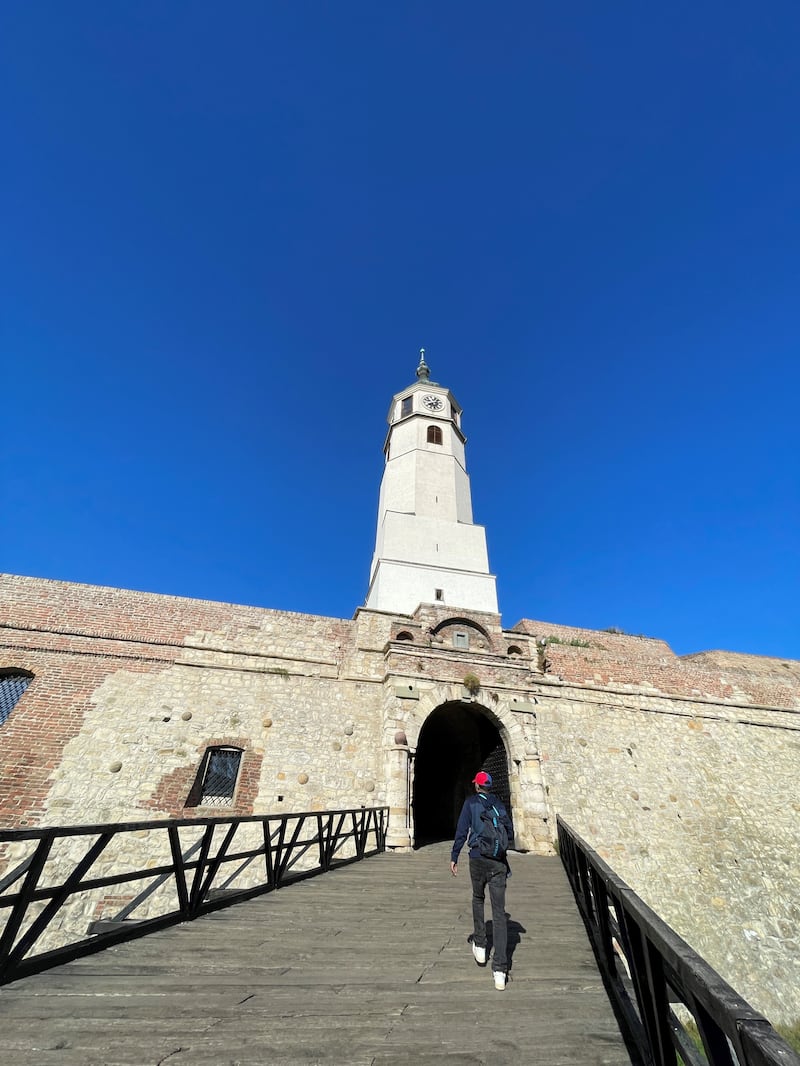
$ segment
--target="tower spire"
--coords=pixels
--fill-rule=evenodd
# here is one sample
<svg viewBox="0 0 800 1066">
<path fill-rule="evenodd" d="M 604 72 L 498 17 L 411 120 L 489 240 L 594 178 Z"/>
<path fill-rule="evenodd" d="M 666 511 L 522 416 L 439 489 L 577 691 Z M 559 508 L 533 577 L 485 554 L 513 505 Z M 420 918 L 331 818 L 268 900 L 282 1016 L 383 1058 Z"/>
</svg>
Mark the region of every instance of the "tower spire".
<svg viewBox="0 0 800 1066">
<path fill-rule="evenodd" d="M 416 372 L 417 378 L 421 381 L 428 381 L 430 378 L 430 370 L 425 360 L 425 349 L 420 347 L 420 360 Z"/>
</svg>

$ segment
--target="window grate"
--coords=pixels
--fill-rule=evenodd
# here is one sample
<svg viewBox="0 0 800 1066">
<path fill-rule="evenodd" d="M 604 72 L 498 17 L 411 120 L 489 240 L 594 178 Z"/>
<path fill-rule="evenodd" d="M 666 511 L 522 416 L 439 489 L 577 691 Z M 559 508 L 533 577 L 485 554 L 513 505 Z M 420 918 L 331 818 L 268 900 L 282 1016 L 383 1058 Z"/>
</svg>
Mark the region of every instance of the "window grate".
<svg viewBox="0 0 800 1066">
<path fill-rule="evenodd" d="M 492 792 L 500 798 L 511 815 L 511 809 L 510 784 L 508 770 L 508 761 L 506 751 L 502 741 L 499 741 L 483 760 L 481 769 L 489 773 L 493 778 Z"/>
<path fill-rule="evenodd" d="M 5 723 L 16 704 L 23 694 L 30 683 L 31 677 L 25 674 L 14 673 L 0 676 L 0 726 Z"/>
<path fill-rule="evenodd" d="M 200 805 L 207 806 L 232 806 L 234 793 L 242 752 L 237 749 L 216 748 L 210 751 L 202 786 Z"/>
</svg>

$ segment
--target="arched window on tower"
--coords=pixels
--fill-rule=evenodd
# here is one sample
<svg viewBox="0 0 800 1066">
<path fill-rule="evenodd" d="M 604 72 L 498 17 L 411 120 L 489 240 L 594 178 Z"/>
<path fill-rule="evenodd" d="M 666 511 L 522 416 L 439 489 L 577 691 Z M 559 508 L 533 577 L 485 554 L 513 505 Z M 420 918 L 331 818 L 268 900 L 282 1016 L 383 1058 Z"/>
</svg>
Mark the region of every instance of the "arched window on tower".
<svg viewBox="0 0 800 1066">
<path fill-rule="evenodd" d="M 34 675 L 30 672 L 13 669 L 0 669 L 0 727 L 6 722 L 13 709 L 27 688 Z"/>
<path fill-rule="evenodd" d="M 438 426 L 429 426 L 427 430 L 427 443 L 439 445 L 443 444 L 442 429 Z"/>
</svg>

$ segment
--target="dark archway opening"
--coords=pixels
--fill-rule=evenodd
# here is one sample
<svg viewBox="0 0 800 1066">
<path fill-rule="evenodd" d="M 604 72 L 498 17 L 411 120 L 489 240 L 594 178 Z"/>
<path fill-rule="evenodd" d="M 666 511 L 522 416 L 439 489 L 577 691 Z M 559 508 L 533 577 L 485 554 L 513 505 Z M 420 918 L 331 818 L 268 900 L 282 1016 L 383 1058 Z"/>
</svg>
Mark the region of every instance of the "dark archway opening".
<svg viewBox="0 0 800 1066">
<path fill-rule="evenodd" d="M 511 816 L 507 753 L 498 729 L 481 709 L 458 701 L 442 705 L 431 714 L 422 727 L 416 754 L 413 805 L 415 847 L 454 837 L 459 814 L 465 798 L 474 791 L 471 782 L 478 770 L 483 769 L 491 773 L 494 783 L 493 790 L 502 800 Z"/>
</svg>

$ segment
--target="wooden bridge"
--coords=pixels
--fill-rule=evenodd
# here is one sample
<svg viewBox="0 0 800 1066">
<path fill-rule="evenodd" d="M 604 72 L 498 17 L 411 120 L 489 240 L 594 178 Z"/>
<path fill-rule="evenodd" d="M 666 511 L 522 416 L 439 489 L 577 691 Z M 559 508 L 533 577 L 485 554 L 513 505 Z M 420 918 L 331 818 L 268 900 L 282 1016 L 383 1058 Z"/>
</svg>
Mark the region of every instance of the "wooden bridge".
<svg viewBox="0 0 800 1066">
<path fill-rule="evenodd" d="M 439 844 L 408 854 L 380 854 L 314 878 L 17 981 L 0 989 L 0 1061 L 11 1066 L 305 1066 L 399 1066 L 403 1064 L 536 1064 L 540 1066 L 630 1063 L 582 921 L 560 859 L 513 854 L 507 901 L 512 966 L 506 991 L 495 991 L 490 969 L 476 966 L 466 939 L 471 930 L 470 884 L 465 862 L 455 880 L 448 871 L 449 846 Z"/>
<path fill-rule="evenodd" d="M 245 1066 L 437 1064 L 632 1064 L 636 1066 L 800 1066 L 800 1059 L 767 1022 L 637 896 L 584 840 L 558 819 L 559 859 L 514 854 L 508 892 L 510 981 L 504 992 L 495 990 L 489 968 L 476 967 L 467 939 L 471 929 L 471 888 L 465 867 L 456 881 L 449 875 L 449 843 L 399 855 L 384 854 L 388 809 L 362 808 L 338 811 L 1 830 L 0 923 L 0 1062 L 13 1066 Z"/>
</svg>

